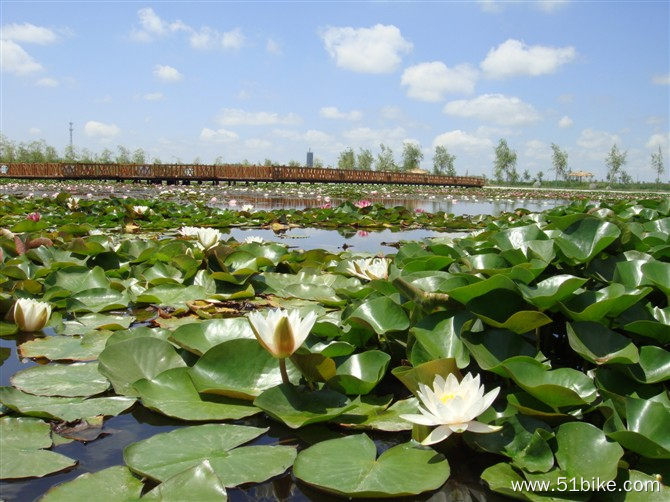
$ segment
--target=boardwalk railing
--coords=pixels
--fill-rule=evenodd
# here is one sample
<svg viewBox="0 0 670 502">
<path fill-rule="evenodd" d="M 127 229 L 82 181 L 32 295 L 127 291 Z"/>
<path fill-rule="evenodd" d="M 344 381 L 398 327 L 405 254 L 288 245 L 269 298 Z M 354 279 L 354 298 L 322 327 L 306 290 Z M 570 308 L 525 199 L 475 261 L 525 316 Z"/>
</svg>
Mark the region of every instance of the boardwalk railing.
<svg viewBox="0 0 670 502">
<path fill-rule="evenodd" d="M 120 181 L 127 180 L 155 182 L 166 182 L 171 184 L 210 181 L 217 183 L 221 181 L 280 182 L 349 183 L 434 185 L 477 187 L 483 186 L 485 180 L 481 177 L 446 176 L 405 172 L 368 171 L 278 166 L 201 165 L 167 164 L 156 165 L 148 164 L 103 164 L 81 163 L 1 163 L 0 168 L 0 178 L 29 179 L 96 180 L 109 180 Z"/>
</svg>

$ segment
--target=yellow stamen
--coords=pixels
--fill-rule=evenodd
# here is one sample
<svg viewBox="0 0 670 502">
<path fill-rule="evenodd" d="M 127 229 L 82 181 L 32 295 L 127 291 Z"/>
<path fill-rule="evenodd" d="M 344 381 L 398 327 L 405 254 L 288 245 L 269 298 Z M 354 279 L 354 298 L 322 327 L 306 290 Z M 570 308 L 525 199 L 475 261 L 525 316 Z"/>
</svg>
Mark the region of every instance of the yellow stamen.
<svg viewBox="0 0 670 502">
<path fill-rule="evenodd" d="M 451 393 L 453 394 L 445 394 L 441 396 L 440 395 L 440 400 L 444 405 L 448 401 L 455 398 L 455 394 Z"/>
</svg>

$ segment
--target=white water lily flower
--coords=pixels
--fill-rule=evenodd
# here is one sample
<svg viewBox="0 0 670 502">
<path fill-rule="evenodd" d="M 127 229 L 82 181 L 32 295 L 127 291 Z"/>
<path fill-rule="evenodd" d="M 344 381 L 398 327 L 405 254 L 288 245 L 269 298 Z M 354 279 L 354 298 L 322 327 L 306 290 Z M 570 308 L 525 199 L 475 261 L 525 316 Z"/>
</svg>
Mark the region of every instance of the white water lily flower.
<svg viewBox="0 0 670 502">
<path fill-rule="evenodd" d="M 258 311 L 253 312 L 248 315 L 249 322 L 256 337 L 261 345 L 276 358 L 285 358 L 291 355 L 304 343 L 317 319 L 316 313 L 311 311 L 302 319 L 298 310 L 273 309 L 264 314 Z"/>
<path fill-rule="evenodd" d="M 51 315 L 51 304 L 31 299 L 18 299 L 13 306 L 13 313 L 14 321 L 22 332 L 33 332 L 38 331 L 45 327 Z"/>
<path fill-rule="evenodd" d="M 250 212 L 255 207 L 251 204 L 246 204 L 241 207 L 242 211 L 246 212 Z"/>
<path fill-rule="evenodd" d="M 366 280 L 370 280 L 387 279 L 389 262 L 383 258 L 366 258 L 364 259 L 359 259 L 349 262 L 346 267 L 346 271 L 350 274 Z"/>
<path fill-rule="evenodd" d="M 148 212 L 149 208 L 148 206 L 135 205 L 132 209 L 135 215 L 140 216 L 141 216 Z"/>
<path fill-rule="evenodd" d="M 445 380 L 441 375 L 437 375 L 434 380 L 432 389 L 420 382 L 417 394 L 421 402 L 419 409 L 421 414 L 413 414 L 399 415 L 403 419 L 416 424 L 428 426 L 437 426 L 426 438 L 421 444 L 428 445 L 440 442 L 455 432 L 459 433 L 467 431 L 478 433 L 488 433 L 498 431 L 502 427 L 489 425 L 473 420 L 490 407 L 500 391 L 499 387 L 484 395 L 484 385 L 480 385 L 480 378 L 478 374 L 475 378 L 469 372 L 460 383 L 454 375 L 450 374 Z"/>
<path fill-rule="evenodd" d="M 79 207 L 79 200 L 81 200 L 77 197 L 69 197 L 66 202 L 68 209 L 73 210 L 78 209 Z"/>
<path fill-rule="evenodd" d="M 209 228 L 198 228 L 196 233 L 196 237 L 200 245 L 206 250 L 211 248 L 217 245 L 221 237 L 221 233 L 217 229 Z"/>
<path fill-rule="evenodd" d="M 263 243 L 264 241 L 264 239 L 262 237 L 258 236 L 247 236 L 244 240 L 245 243 Z"/>
<path fill-rule="evenodd" d="M 179 230 L 179 234 L 183 237 L 196 237 L 198 232 L 201 228 L 202 227 L 196 227 L 184 226 Z"/>
</svg>

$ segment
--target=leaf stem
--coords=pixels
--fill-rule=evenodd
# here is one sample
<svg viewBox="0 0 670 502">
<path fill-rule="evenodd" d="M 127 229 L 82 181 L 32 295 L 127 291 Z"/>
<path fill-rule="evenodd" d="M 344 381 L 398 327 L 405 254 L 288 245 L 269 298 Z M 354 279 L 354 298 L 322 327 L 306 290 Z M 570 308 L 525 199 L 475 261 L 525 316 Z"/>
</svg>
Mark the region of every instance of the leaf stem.
<svg viewBox="0 0 670 502">
<path fill-rule="evenodd" d="M 286 384 L 290 384 L 290 383 L 286 367 L 286 359 L 284 358 L 280 358 L 279 361 L 279 366 L 283 383 Z"/>
</svg>

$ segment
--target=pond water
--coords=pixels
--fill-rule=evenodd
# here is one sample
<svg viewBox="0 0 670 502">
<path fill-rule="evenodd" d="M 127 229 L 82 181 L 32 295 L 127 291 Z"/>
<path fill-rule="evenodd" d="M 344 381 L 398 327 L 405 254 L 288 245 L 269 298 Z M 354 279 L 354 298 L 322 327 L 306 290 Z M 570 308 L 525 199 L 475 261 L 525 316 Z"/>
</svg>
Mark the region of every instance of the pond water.
<svg viewBox="0 0 670 502">
<path fill-rule="evenodd" d="M 124 465 L 123 452 L 125 447 L 140 440 L 181 427 L 199 424 L 169 418 L 136 404 L 130 411 L 105 421 L 102 436 L 89 443 L 75 441 L 53 447 L 55 451 L 77 460 L 77 466 L 70 471 L 49 475 L 42 478 L 0 482 L 0 497 L 5 501 L 35 501 L 53 486 L 73 479 L 86 472 L 96 472 L 115 465 Z M 279 236 L 268 230 L 254 229 L 231 229 L 230 236 L 240 240 L 252 235 L 306 249 L 321 248 L 340 253 L 345 245 L 353 251 L 389 254 L 395 252 L 395 247 L 388 245 L 403 240 L 418 240 L 434 237 L 455 237 L 464 234 L 436 232 L 424 230 L 367 232 L 338 231 L 306 228 L 290 230 Z M 452 472 L 449 482 L 437 492 L 405 500 L 419 500 L 442 501 L 471 499 L 503 500 L 498 496 L 488 491 L 476 475 L 490 459 L 485 455 L 480 457 L 464 456 L 468 449 L 453 441 L 443 452 L 449 457 Z M 334 501 L 343 499 L 329 496 L 297 481 L 290 471 L 265 483 L 228 489 L 228 498 L 233 501 L 265 501 L 276 500 L 299 501 Z M 296 445 L 301 449 L 315 442 L 339 435 L 337 427 L 310 426 L 296 431 L 259 415 L 227 423 L 269 428 L 268 432 L 249 444 L 281 444 Z M 20 359 L 16 348 L 29 339 L 24 335 L 18 338 L 0 338 L 0 347 L 11 352 L 0 368 L 0 385 L 11 385 L 10 377 L 15 373 L 38 363 L 30 359 Z M 380 452 L 409 439 L 409 432 L 395 433 L 367 431 L 368 435 L 374 440 Z M 398 392 L 397 383 L 389 376 L 376 388 L 379 394 Z M 45 329 L 47 335 L 54 334 Z"/>
</svg>

